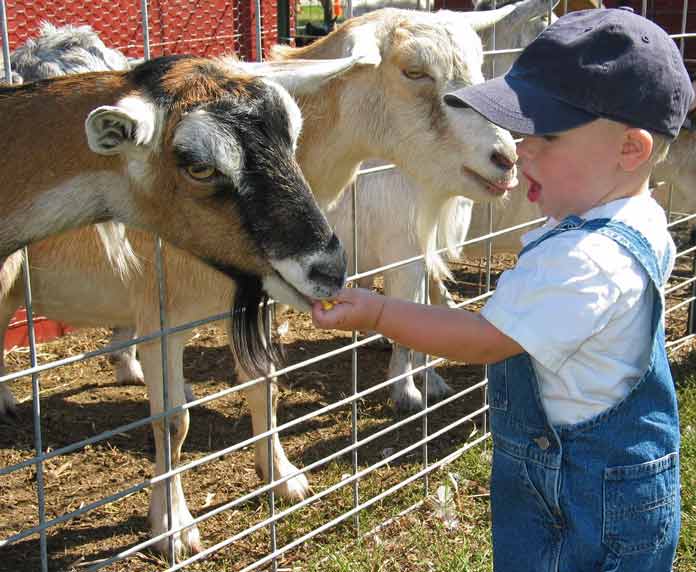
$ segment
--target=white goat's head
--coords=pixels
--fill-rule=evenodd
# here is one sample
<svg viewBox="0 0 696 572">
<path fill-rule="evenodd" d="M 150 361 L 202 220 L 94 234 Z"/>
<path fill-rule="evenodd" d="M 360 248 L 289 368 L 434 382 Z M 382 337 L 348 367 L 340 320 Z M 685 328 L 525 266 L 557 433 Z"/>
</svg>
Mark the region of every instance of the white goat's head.
<svg viewBox="0 0 696 572">
<path fill-rule="evenodd" d="M 328 59 L 353 61 L 354 65 L 335 75 L 333 81 L 313 95 L 297 87 L 295 93 L 299 96 L 305 117 L 305 130 L 298 152 L 303 169 L 320 201 L 325 204 L 340 192 L 340 188 L 321 188 L 322 175 L 317 170 L 326 168 L 326 162 L 312 160 L 322 153 L 320 139 L 337 148 L 343 139 L 345 153 L 359 160 L 372 157 L 393 161 L 422 188 L 448 195 L 464 194 L 478 200 L 491 200 L 516 183 L 514 163 L 516 159 L 515 146 L 510 134 L 488 122 L 472 110 L 451 109 L 443 102 L 442 95 L 461 86 L 482 82 L 482 46 L 476 32 L 507 19 L 515 19 L 518 10 L 526 13 L 529 3 L 540 4 L 541 0 L 526 1 L 488 13 L 442 11 L 431 13 L 392 9 L 379 10 L 350 20 L 331 34 L 304 48 L 277 47 L 273 57 L 285 59 Z"/>
<path fill-rule="evenodd" d="M 57 27 L 48 22 L 42 22 L 38 37 L 29 40 L 13 52 L 10 59 L 12 67 L 25 81 L 34 81 L 63 75 L 105 70 L 125 70 L 129 68 L 128 60 L 120 51 L 106 47 L 89 25 L 75 26 L 68 25 Z"/>
</svg>

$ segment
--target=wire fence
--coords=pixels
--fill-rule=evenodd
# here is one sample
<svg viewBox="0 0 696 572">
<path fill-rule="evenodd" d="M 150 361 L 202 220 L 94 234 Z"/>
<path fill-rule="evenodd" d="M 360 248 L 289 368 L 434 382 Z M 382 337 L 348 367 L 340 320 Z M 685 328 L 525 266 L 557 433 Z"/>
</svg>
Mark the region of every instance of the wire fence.
<svg viewBox="0 0 696 572">
<path fill-rule="evenodd" d="M 473 448 L 484 446 L 490 436 L 487 423 L 486 369 L 457 366 L 447 369 L 463 372 L 451 395 L 432 404 L 428 399 L 431 372 L 446 361 L 435 357 L 397 376 L 383 378 L 384 360 L 365 358 L 381 335 L 330 338 L 314 344 L 321 352 L 304 351 L 301 328 L 288 364 L 263 376 L 209 392 L 203 397 L 172 404 L 171 337 L 225 320 L 230 314 L 220 314 L 177 325 L 170 325 L 162 258 L 166 249 L 158 239 L 156 253 L 161 330 L 94 349 L 85 348 L 58 359 L 43 359 L 34 334 L 30 249 L 25 249 L 23 272 L 30 352 L 21 369 L 0 377 L 0 386 L 30 377 L 29 408 L 19 412 L 32 417 L 32 444 L 13 454 L 7 442 L 0 474 L 0 486 L 4 507 L 0 522 L 0 569 L 50 570 L 54 569 L 131 570 L 136 556 L 138 569 L 179 570 L 234 549 L 234 570 L 281 569 L 289 556 L 314 539 L 343 526 L 348 538 L 365 535 L 381 522 L 420 507 L 430 493 L 429 476 Z M 300 16 L 322 7 L 317 1 L 291 5 L 237 0 L 202 3 L 185 0 L 166 2 L 71 2 L 39 4 L 0 0 L 5 77 L 11 78 L 10 52 L 37 32 L 41 18 L 56 24 L 85 23 L 92 25 L 106 43 L 137 59 L 188 51 L 211 56 L 234 51 L 250 59 L 262 59 L 273 42 L 307 35 Z M 161 392 L 165 410 L 148 416 L 131 414 L 116 426 L 79 435 L 53 446 L 51 411 L 45 407 L 44 378 L 60 370 L 74 376 L 74 368 L 130 346 L 159 340 L 163 378 L 149 390 Z M 262 427 L 254 426 L 253 434 L 222 447 L 208 434 L 208 446 L 182 460 L 172 449 L 180 449 L 180 416 L 238 400 L 243 393 L 263 397 Z M 487 205 L 483 212 L 489 231 L 460 243 L 467 257 L 454 262 L 455 278 L 470 282 L 468 287 L 457 291 L 456 307 L 477 308 L 492 294 L 497 274 L 515 259 L 494 257 L 496 241 L 542 223 L 539 218 L 503 228 L 494 228 L 495 206 Z M 670 351 L 676 351 L 693 340 L 694 246 L 690 246 L 688 227 L 695 215 L 672 209 L 669 190 L 666 201 L 671 227 L 680 245 L 678 268 L 667 289 Z M 287 420 L 276 422 L 276 398 L 272 379 L 308 380 L 323 387 L 320 378 L 334 384 L 339 373 L 351 389 L 295 407 Z M 149 453 L 133 445 L 131 435 L 154 423 L 163 434 L 154 454 L 164 462 L 153 477 L 119 478 L 117 439 L 149 460 Z M 426 263 L 422 254 L 370 269 L 361 267 L 359 243 L 361 181 L 392 168 L 381 166 L 362 170 L 357 184 L 351 186 L 353 282 Z M 375 425 L 371 416 L 386 390 L 416 374 L 423 374 L 421 409 Z M 101 483 L 102 471 L 108 474 L 94 496 L 62 496 L 58 505 L 50 499 L 71 485 L 70 479 L 59 479 L 78 455 L 92 455 L 79 476 Z M 146 491 L 160 499 L 160 527 L 148 535 L 143 513 L 133 519 L 133 505 L 124 505 Z M 101 543 L 87 534 L 82 520 L 99 511 L 108 513 L 111 524 L 104 526 L 103 537 L 123 536 L 135 540 L 123 544 Z M 330 3 L 337 21 L 380 7 L 385 3 Z M 295 456 L 305 461 L 300 469 L 284 460 L 279 438 L 294 439 L 310 430 L 310 440 L 299 439 Z M 410 486 L 418 491 L 389 515 L 374 509 Z M 292 502 L 279 499 L 309 475 L 323 475 L 319 484 L 295 494 Z M 243 466 L 254 448 L 254 463 L 267 467 L 263 486 Z M 200 546 L 188 531 L 197 526 L 204 533 L 211 522 L 222 522 Z M 222 419 L 224 441 L 233 439 L 239 423 L 230 416 Z M 186 475 L 188 495 L 197 498 L 193 518 L 187 510 L 181 479 Z M 672 36 L 684 47 L 688 34 L 685 2 L 680 33 Z M 341 423 L 342 433 L 321 444 L 327 426 Z M 509 48 L 497 50 L 494 34 L 486 57 L 511 53 Z M 142 556 L 155 547 L 164 553 L 166 561 Z M 176 554 L 180 541 L 197 550 L 195 554 Z M 438 6 L 416 1 L 407 7 L 429 10 Z M 201 497 L 201 486 L 219 500 L 215 504 Z M 231 487 L 218 471 L 235 473 Z M 408 468 L 393 481 L 394 466 Z M 82 416 L 82 407 L 75 407 L 65 415 Z M 130 533 L 130 537 L 117 527 L 125 520 Z M 469 256 L 474 247 L 481 248 L 483 256 Z M 422 299 L 430 299 L 426 279 Z M 656 180 L 657 191 L 664 192 L 664 184 Z"/>
</svg>

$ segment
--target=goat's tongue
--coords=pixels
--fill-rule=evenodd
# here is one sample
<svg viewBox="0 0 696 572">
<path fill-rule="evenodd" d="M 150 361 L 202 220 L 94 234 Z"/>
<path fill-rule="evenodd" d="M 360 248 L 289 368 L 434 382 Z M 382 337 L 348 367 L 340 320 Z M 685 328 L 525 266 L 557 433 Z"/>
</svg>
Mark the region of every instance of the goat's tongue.
<svg viewBox="0 0 696 572">
<path fill-rule="evenodd" d="M 529 201 L 533 203 L 538 200 L 541 193 L 541 185 L 535 181 L 530 180 L 530 184 L 528 190 L 527 197 Z"/>
</svg>

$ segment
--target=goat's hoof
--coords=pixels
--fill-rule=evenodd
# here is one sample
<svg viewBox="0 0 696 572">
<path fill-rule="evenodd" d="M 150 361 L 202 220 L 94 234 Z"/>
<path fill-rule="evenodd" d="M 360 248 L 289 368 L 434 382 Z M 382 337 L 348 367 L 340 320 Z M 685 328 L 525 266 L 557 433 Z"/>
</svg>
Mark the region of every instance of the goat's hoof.
<svg viewBox="0 0 696 572">
<path fill-rule="evenodd" d="M 413 411 L 418 411 L 422 409 L 422 400 L 420 391 L 416 389 L 408 392 L 403 392 L 397 396 L 392 396 L 392 400 L 394 404 L 394 408 L 397 413 L 407 413 Z"/>
<path fill-rule="evenodd" d="M 454 390 L 449 386 L 441 376 L 432 370 L 430 370 L 428 374 L 428 390 L 427 392 L 429 401 L 436 402 L 441 400 L 453 394 Z"/>
<path fill-rule="evenodd" d="M 197 554 L 203 551 L 203 547 L 197 526 L 193 525 L 180 532 L 173 535 L 174 541 L 174 553 L 176 561 L 180 561 L 192 555 Z M 163 538 L 152 546 L 152 549 L 167 558 L 169 555 L 169 538 Z M 157 525 L 153 524 L 152 529 L 153 535 L 155 536 L 166 532 L 166 517 Z M 187 509 L 185 516 L 177 518 L 175 514 L 174 523 L 177 528 L 193 520 Z M 182 517 L 186 521 L 181 521 Z"/>
<path fill-rule="evenodd" d="M 306 498 L 309 492 L 309 484 L 308 480 L 304 474 L 301 474 L 275 487 L 275 493 L 284 499 L 295 502 L 296 501 L 300 501 Z"/>
<path fill-rule="evenodd" d="M 17 405 L 16 400 L 10 391 L 6 388 L 0 388 L 7 391 L 0 392 L 0 420 L 7 422 L 18 420 Z"/>
<path fill-rule="evenodd" d="M 140 364 L 137 360 L 132 360 L 128 362 L 120 361 L 117 367 L 116 376 L 117 383 L 123 385 L 144 385 L 145 383 L 144 373 Z"/>
</svg>

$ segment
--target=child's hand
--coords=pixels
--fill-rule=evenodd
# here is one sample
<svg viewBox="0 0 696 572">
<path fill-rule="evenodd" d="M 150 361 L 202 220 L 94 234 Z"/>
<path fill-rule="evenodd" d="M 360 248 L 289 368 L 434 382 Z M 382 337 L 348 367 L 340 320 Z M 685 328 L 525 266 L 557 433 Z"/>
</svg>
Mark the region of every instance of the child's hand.
<svg viewBox="0 0 696 572">
<path fill-rule="evenodd" d="M 374 330 L 380 317 L 383 306 L 386 300 L 383 296 L 376 295 L 365 289 L 353 288 L 344 288 L 337 296 L 327 301 L 315 301 L 312 310 L 313 323 L 317 327 L 326 329 L 353 330 Z"/>
</svg>

